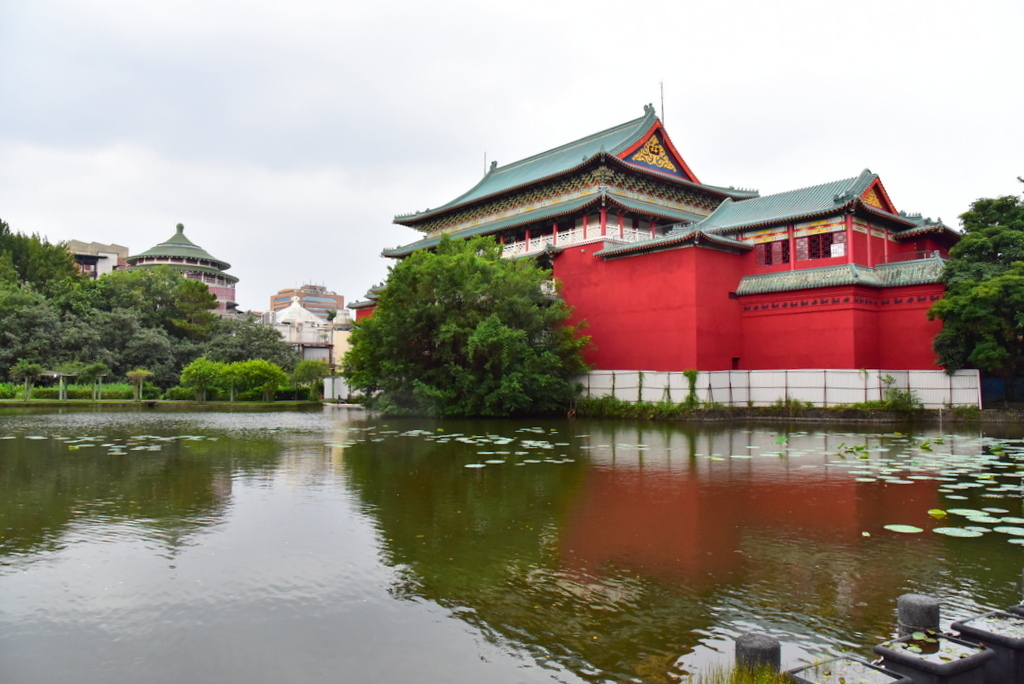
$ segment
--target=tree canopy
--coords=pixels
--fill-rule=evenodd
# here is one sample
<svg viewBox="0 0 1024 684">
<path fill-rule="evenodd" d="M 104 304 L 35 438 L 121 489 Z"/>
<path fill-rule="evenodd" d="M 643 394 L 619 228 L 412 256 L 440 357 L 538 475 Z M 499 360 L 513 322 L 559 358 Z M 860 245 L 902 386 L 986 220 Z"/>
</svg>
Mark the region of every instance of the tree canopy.
<svg viewBox="0 0 1024 684">
<path fill-rule="evenodd" d="M 542 286 L 551 276 L 531 260 L 508 260 L 501 257 L 501 246 L 489 238 L 453 241 L 445 236 L 434 251 L 419 250 L 392 268 L 372 317 L 354 324 L 350 350 L 343 361 L 344 373 L 353 387 L 371 399 L 373 406 L 384 411 L 441 415 L 496 416 L 564 411 L 577 394 L 571 378 L 587 370 L 579 353 L 589 340 L 565 324 L 571 312 L 563 301 L 544 293 Z"/>
<path fill-rule="evenodd" d="M 972 203 L 970 210 L 961 216 L 965 235 L 952 249 L 942 277 L 947 289 L 944 297 L 931 308 L 929 317 L 943 320 L 943 328 L 933 341 L 939 362 L 950 371 L 971 366 L 1006 380 L 1008 390 L 1012 379 L 1024 373 L 1024 200 L 1013 195 L 992 199 L 980 199 Z"/>
<path fill-rule="evenodd" d="M 81 366 L 104 364 L 109 378 L 122 378 L 134 368 L 144 368 L 152 373 L 151 382 L 165 389 L 176 384 L 184 367 L 203 355 L 213 361 L 232 362 L 264 358 L 290 370 L 298 361 L 297 354 L 273 329 L 252 320 L 239 320 L 215 316 L 216 299 L 203 282 L 187 279 L 167 265 L 151 269 L 114 271 L 95 281 L 78 276 L 72 258 L 63 245 L 52 245 L 38 236 L 15 233 L 0 220 L 0 381 L 12 377 L 10 369 L 20 360 L 52 370 L 75 362 Z"/>
</svg>

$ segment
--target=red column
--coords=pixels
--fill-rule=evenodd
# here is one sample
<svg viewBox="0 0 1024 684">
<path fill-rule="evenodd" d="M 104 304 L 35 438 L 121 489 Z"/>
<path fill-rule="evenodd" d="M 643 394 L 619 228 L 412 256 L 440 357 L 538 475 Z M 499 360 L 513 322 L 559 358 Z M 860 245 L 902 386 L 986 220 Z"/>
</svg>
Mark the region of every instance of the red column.
<svg viewBox="0 0 1024 684">
<path fill-rule="evenodd" d="M 847 252 L 847 263 L 853 263 L 853 215 L 848 213 L 845 217 L 846 238 L 847 242 L 846 248 Z"/>
<path fill-rule="evenodd" d="M 525 228 L 525 252 L 529 252 L 530 248 L 530 232 L 529 228 Z"/>
<path fill-rule="evenodd" d="M 618 229 L 619 237 L 621 240 L 624 236 L 624 215 L 620 212 L 618 215 Z"/>
<path fill-rule="evenodd" d="M 601 207 L 600 212 L 600 221 L 601 235 L 604 236 L 607 234 L 607 207 Z"/>
<path fill-rule="evenodd" d="M 557 247 L 558 242 L 557 238 L 558 232 L 558 223 L 553 221 L 552 226 L 552 245 Z"/>
<path fill-rule="evenodd" d="M 795 270 L 797 257 L 795 246 L 795 234 L 794 227 L 792 224 L 787 226 L 787 237 L 789 245 L 789 253 L 790 257 L 789 266 L 789 270 Z"/>
<path fill-rule="evenodd" d="M 650 220 L 650 226 L 649 226 L 651 234 L 651 238 L 654 238 L 656 236 L 655 229 L 655 219 L 652 217 Z"/>
<path fill-rule="evenodd" d="M 873 253 L 872 246 L 873 237 L 872 232 L 873 232 L 870 223 L 868 223 L 867 227 L 867 231 L 866 266 L 872 267 L 875 265 L 872 260 Z"/>
<path fill-rule="evenodd" d="M 883 230 L 883 259 L 887 264 L 889 257 L 889 230 L 886 226 Z"/>
</svg>

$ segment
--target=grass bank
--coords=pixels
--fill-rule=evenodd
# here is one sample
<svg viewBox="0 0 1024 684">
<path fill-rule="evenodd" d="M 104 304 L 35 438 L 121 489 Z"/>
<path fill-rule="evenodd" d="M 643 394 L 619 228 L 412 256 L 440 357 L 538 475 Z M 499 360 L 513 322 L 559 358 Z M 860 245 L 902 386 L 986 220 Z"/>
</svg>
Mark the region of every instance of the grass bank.
<svg viewBox="0 0 1024 684">
<path fill-rule="evenodd" d="M 950 409 L 934 410 L 919 408 L 889 408 L 875 404 L 819 408 L 793 401 L 762 407 L 728 407 L 720 405 L 692 405 L 663 402 L 629 402 L 610 397 L 582 399 L 577 402 L 574 412 L 575 417 L 598 418 L 614 418 L 701 422 L 714 421 L 802 421 L 828 423 L 834 422 L 952 424 L 993 423 L 1021 422 L 1024 412 L 1010 411 L 981 410 L 974 407 L 959 407 Z"/>
<path fill-rule="evenodd" d="M 233 402 L 223 401 L 211 401 L 203 402 L 184 400 L 100 400 L 72 399 L 68 400 L 36 399 L 25 401 L 14 399 L 1 399 L 0 408 L 48 408 L 59 407 L 66 408 L 99 409 L 112 408 L 146 410 L 218 410 L 233 411 L 319 409 L 323 405 L 318 401 Z"/>
</svg>

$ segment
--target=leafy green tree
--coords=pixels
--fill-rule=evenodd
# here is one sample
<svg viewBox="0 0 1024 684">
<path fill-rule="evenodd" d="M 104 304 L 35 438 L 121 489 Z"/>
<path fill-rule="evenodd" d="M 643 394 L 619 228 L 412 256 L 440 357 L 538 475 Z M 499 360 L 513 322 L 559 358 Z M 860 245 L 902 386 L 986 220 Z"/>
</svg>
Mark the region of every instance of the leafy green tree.
<svg viewBox="0 0 1024 684">
<path fill-rule="evenodd" d="M 180 381 L 181 386 L 192 390 L 199 401 L 206 401 L 208 391 L 222 383 L 225 364 L 219 362 L 211 361 L 204 357 L 200 357 L 189 364 L 182 370 Z"/>
<path fill-rule="evenodd" d="M 161 327 L 169 332 L 175 328 L 171 320 L 181 317 L 174 300 L 175 289 L 184 278 L 176 271 L 168 266 L 161 265 L 155 268 L 147 269 L 115 271 L 87 284 L 93 307 L 103 311 L 132 310 L 138 314 L 143 326 L 154 328 Z"/>
<path fill-rule="evenodd" d="M 269 402 L 273 401 L 277 389 L 288 380 L 287 374 L 275 363 L 262 359 L 252 359 L 235 363 L 230 373 L 234 374 L 238 388 L 242 390 L 255 390 L 261 393 L 263 401 Z"/>
<path fill-rule="evenodd" d="M 222 382 L 229 389 L 229 402 L 235 402 L 238 390 L 244 386 L 245 379 L 242 366 L 244 362 L 225 363 L 222 368 L 221 376 Z"/>
<path fill-rule="evenodd" d="M 134 401 L 140 401 L 142 398 L 143 388 L 144 384 L 153 374 L 149 370 L 137 368 L 125 374 L 133 388 Z"/>
<path fill-rule="evenodd" d="M 60 315 L 42 295 L 24 288 L 7 284 L 0 284 L 0 368 L 11 368 L 20 358 L 29 362 L 49 365 L 60 361 L 58 351 L 62 345 L 60 337 L 62 329 Z"/>
<path fill-rule="evenodd" d="M 327 362 L 322 360 L 302 360 L 296 366 L 291 377 L 293 384 L 300 386 L 307 386 L 309 389 L 309 399 L 314 402 L 317 398 L 317 383 L 330 374 L 330 368 Z"/>
<path fill-rule="evenodd" d="M 500 416 L 561 411 L 577 396 L 572 377 L 586 370 L 579 353 L 589 340 L 565 324 L 571 313 L 564 301 L 545 295 L 541 288 L 551 275 L 529 260 L 508 260 L 501 257 L 501 246 L 489 238 L 454 241 L 444 237 L 435 251 L 417 251 L 392 268 L 373 316 L 355 325 L 350 341 L 352 347 L 343 362 L 344 375 L 381 410 L 441 415 Z"/>
<path fill-rule="evenodd" d="M 82 367 L 78 374 L 79 380 L 85 383 L 89 383 L 93 384 L 92 397 L 93 400 L 102 400 L 102 384 L 103 378 L 111 375 L 111 369 L 105 364 L 101 362 L 95 362 Z"/>
<path fill-rule="evenodd" d="M 214 328 L 217 317 L 213 312 L 218 304 L 216 296 L 210 292 L 208 286 L 204 283 L 194 280 L 184 278 L 174 286 L 172 293 L 173 306 L 178 315 L 169 319 L 173 326 L 182 331 L 192 340 L 205 339 Z"/>
<path fill-rule="evenodd" d="M 4 255 L 1 260 L 3 264 L 0 268 L 0 277 L 8 280 L 13 276 L 18 284 L 26 285 L 42 293 L 48 293 L 63 286 L 65 281 L 78 281 L 82 279 L 71 255 L 65 248 L 65 244 L 52 244 L 38 235 L 29 236 L 11 232 L 9 225 L 0 219 L 0 255 Z"/>
<path fill-rule="evenodd" d="M 293 345 L 286 343 L 275 329 L 251 319 L 240 320 L 225 318 L 218 321 L 218 326 L 208 341 L 203 344 L 203 355 L 210 359 L 228 363 L 244 361 L 250 359 L 264 359 L 272 362 L 285 369 L 292 369 L 299 361 L 299 356 Z"/>
<path fill-rule="evenodd" d="M 943 275 L 947 290 L 943 298 L 929 310 L 929 318 L 943 320 L 943 330 L 935 337 L 934 346 L 940 364 L 952 371 L 971 366 L 1003 379 L 1007 393 L 1004 398 L 1010 399 L 1014 380 L 1024 372 L 1024 201 L 1021 197 L 1006 196 L 993 199 L 978 199 L 962 217 L 965 234 L 959 243 L 952 248 Z"/>
<path fill-rule="evenodd" d="M 31 395 L 31 391 L 37 377 L 44 372 L 43 366 L 20 359 L 10 370 L 9 373 L 12 378 L 16 380 L 20 380 L 24 382 L 24 388 L 23 401 L 29 401 Z"/>
</svg>

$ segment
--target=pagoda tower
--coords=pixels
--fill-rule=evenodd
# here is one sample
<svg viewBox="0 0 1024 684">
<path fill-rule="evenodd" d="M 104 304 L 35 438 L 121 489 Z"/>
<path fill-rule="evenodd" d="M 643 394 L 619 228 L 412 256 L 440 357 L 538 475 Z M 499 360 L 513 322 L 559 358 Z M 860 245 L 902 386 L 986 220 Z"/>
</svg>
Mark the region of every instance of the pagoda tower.
<svg viewBox="0 0 1024 684">
<path fill-rule="evenodd" d="M 184 225 L 179 223 L 173 236 L 141 254 L 126 257 L 128 269 L 148 269 L 163 265 L 169 266 L 181 273 L 184 277 L 205 283 L 218 300 L 217 312 L 222 313 L 234 310 L 237 305 L 235 298 L 235 288 L 238 278 L 224 272 L 231 267 L 229 263 L 215 258 L 199 246 L 190 241 L 184 234 Z"/>
</svg>

